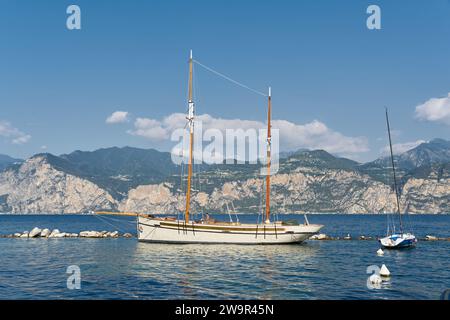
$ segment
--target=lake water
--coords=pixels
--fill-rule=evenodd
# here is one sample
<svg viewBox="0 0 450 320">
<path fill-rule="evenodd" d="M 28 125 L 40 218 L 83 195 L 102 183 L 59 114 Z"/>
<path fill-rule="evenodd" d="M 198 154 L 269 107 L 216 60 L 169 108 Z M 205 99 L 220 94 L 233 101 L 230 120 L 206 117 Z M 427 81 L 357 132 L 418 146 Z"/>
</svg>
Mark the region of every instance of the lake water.
<svg viewBox="0 0 450 320">
<path fill-rule="evenodd" d="M 382 258 L 375 254 L 380 245 L 375 241 L 309 241 L 300 245 L 247 246 L 229 245 L 178 245 L 139 243 L 135 238 L 97 239 L 22 239 L 0 238 L 0 299 L 223 299 L 438 299 L 444 290 L 450 288 L 450 241 L 419 241 L 416 248 L 403 251 L 386 251 Z M 79 232 L 85 230 L 103 230 L 135 233 L 136 226 L 133 217 L 105 217 L 74 215 L 0 215 L 0 234 L 7 234 L 31 229 L 36 226 L 68 232 Z M 376 236 L 384 235 L 386 227 L 386 217 L 382 215 L 308 215 L 310 223 L 324 224 L 323 233 L 334 236 L 343 236 L 349 233 L 354 237 L 361 235 Z M 450 238 L 450 215 L 421 215 L 409 217 L 414 232 L 419 239 L 428 234 Z M 366 267 L 385 263 L 393 276 L 378 289 L 368 289 Z M 69 265 L 78 265 L 81 271 L 81 289 L 69 290 L 66 284 L 69 275 L 66 271 Z M 255 222 L 256 216 L 242 214 L 240 221 Z M 282 218 L 304 220 L 300 215 L 289 215 Z"/>
</svg>

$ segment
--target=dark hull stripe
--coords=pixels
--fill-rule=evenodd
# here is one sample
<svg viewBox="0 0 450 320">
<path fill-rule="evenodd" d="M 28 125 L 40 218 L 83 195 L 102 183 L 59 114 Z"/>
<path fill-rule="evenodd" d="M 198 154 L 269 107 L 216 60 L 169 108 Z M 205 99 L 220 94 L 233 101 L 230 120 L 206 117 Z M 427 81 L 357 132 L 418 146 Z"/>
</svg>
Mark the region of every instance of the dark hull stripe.
<svg viewBox="0 0 450 320">
<path fill-rule="evenodd" d="M 244 227 L 234 227 L 223 225 L 221 225 L 223 226 L 197 225 L 188 224 L 184 226 L 187 228 L 193 228 L 196 230 L 202 229 L 215 230 L 236 231 L 243 231 L 256 232 L 258 228 Z M 279 232 L 285 231 L 285 227 L 274 228 L 276 227 L 266 227 L 265 230 L 274 232 L 277 231 L 281 231 Z M 174 223 L 161 222 L 160 224 L 161 226 L 178 228 L 178 224 Z"/>
<path fill-rule="evenodd" d="M 402 242 L 399 245 L 395 246 L 386 246 L 382 245 L 384 248 L 389 249 L 397 249 L 410 248 L 415 246 L 416 242 L 412 240 L 406 240 Z M 381 244 L 381 241 L 380 242 Z"/>
<path fill-rule="evenodd" d="M 266 233 L 268 232 L 264 233 L 267 235 L 272 235 L 276 236 L 281 235 L 313 235 L 317 233 L 315 232 L 286 232 L 282 233 L 278 232 L 276 233 Z M 231 232 L 215 231 L 211 231 L 199 230 L 195 229 L 195 232 L 213 233 L 226 234 L 236 234 L 255 235 L 256 237 L 256 229 L 254 233 L 248 232 Z M 177 231 L 178 229 L 176 227 L 172 228 L 165 227 L 161 226 L 145 224 L 145 223 L 140 222 L 137 224 L 142 225 L 144 225 L 149 227 L 165 229 L 173 230 Z M 191 232 L 192 234 L 192 228 L 186 227 L 185 229 L 181 224 L 179 230 L 181 232 L 179 233 L 186 232 Z M 263 232 L 261 230 L 258 232 L 258 236 L 264 236 Z"/>
<path fill-rule="evenodd" d="M 302 243 L 306 240 L 300 240 L 292 242 L 255 242 L 251 243 L 233 242 L 216 242 L 194 241 L 170 241 L 156 240 L 138 239 L 139 242 L 155 243 L 168 244 L 196 244 L 215 245 L 219 244 L 232 245 L 297 245 Z"/>
</svg>

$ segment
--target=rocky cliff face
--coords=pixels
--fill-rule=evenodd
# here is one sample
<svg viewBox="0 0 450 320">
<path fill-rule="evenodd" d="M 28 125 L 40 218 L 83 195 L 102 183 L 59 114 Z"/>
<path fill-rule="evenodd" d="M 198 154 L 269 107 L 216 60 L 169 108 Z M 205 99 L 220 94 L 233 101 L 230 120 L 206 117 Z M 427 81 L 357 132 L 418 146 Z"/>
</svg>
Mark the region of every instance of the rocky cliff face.
<svg viewBox="0 0 450 320">
<path fill-rule="evenodd" d="M 355 172 L 343 170 L 326 170 L 321 173 L 313 171 L 309 168 L 298 168 L 297 172 L 280 174 L 272 176 L 272 207 L 281 213 L 326 212 L 347 213 L 374 213 L 395 212 L 396 208 L 394 194 L 390 187 L 365 175 Z M 264 180 L 252 178 L 244 180 L 227 182 L 215 188 L 211 193 L 199 192 L 194 192 L 192 209 L 215 213 L 225 213 L 234 206 L 239 212 L 260 212 L 264 205 Z M 427 179 L 418 179 L 412 178 L 404 185 L 401 203 L 401 208 L 410 213 L 439 213 L 450 212 L 450 181 L 446 179 L 435 179 L 431 177 Z M 150 212 L 161 213 L 175 213 L 184 209 L 184 195 L 174 190 L 170 185 L 164 184 L 143 186 L 130 190 L 126 199 L 120 203 L 119 210 L 124 211 Z"/>
<path fill-rule="evenodd" d="M 88 179 L 71 174 L 52 164 L 46 156 L 40 155 L 31 158 L 19 166 L 0 172 L 0 212 L 25 213 L 78 213 L 93 210 L 115 210 L 137 212 L 168 213 L 173 214 L 184 210 L 185 197 L 179 186 L 172 182 L 145 184 L 129 189 L 123 197 L 115 198 L 103 188 Z M 282 170 L 276 175 L 272 176 L 272 209 L 282 213 L 323 212 L 346 213 L 378 213 L 395 211 L 395 197 L 390 187 L 366 174 L 350 168 L 341 169 L 303 166 L 299 163 L 290 162 L 289 170 Z M 234 174 L 230 180 L 215 180 L 209 175 L 209 190 L 197 190 L 193 192 L 192 210 L 215 213 L 225 213 L 234 206 L 238 212 L 256 213 L 261 211 L 264 206 L 264 179 L 253 174 Z M 420 177 L 414 176 L 406 177 L 402 185 L 401 208 L 412 213 L 450 213 L 450 169 L 443 167 L 422 173 Z"/>
<path fill-rule="evenodd" d="M 27 160 L 20 167 L 8 170 L 0 173 L 0 210 L 15 213 L 78 213 L 103 208 L 103 209 L 114 210 L 117 206 L 116 202 L 111 195 L 91 182 L 63 172 L 56 169 L 50 165 L 45 157 L 41 156 L 37 156 Z"/>
<path fill-rule="evenodd" d="M 425 212 L 432 213 L 450 212 L 450 164 L 435 167 L 424 176 L 418 177 L 412 177 L 408 179 L 403 188 L 404 200 L 404 205 L 407 211 L 421 213 Z"/>
</svg>

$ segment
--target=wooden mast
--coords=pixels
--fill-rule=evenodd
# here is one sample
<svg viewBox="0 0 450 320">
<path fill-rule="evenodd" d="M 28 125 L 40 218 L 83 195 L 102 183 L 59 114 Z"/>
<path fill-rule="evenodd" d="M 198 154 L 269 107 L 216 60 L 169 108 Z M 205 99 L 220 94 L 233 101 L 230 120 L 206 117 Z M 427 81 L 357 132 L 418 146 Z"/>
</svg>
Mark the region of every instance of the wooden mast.
<svg viewBox="0 0 450 320">
<path fill-rule="evenodd" d="M 193 160 L 194 126 L 194 111 L 193 92 L 192 88 L 193 70 L 193 61 L 192 50 L 190 51 L 189 68 L 189 77 L 188 100 L 188 114 L 187 118 L 189 127 L 189 151 L 188 174 L 188 178 L 186 199 L 185 214 L 185 222 L 187 223 L 189 222 L 190 204 L 191 189 L 192 169 Z"/>
<path fill-rule="evenodd" d="M 268 117 L 267 138 L 267 165 L 266 186 L 266 218 L 265 223 L 270 223 L 270 176 L 271 154 L 271 89 L 269 86 L 268 103 Z"/>
<path fill-rule="evenodd" d="M 392 144 L 391 137 L 390 129 L 390 125 L 388 115 L 388 111 L 386 107 L 385 109 L 386 121 L 387 125 L 389 141 L 390 151 L 391 160 L 393 175 L 394 182 L 394 186 L 396 198 L 397 210 L 399 218 L 401 235 L 402 233 L 403 235 L 403 226 L 400 208 L 399 196 L 398 191 L 396 175 L 394 160 Z"/>
</svg>

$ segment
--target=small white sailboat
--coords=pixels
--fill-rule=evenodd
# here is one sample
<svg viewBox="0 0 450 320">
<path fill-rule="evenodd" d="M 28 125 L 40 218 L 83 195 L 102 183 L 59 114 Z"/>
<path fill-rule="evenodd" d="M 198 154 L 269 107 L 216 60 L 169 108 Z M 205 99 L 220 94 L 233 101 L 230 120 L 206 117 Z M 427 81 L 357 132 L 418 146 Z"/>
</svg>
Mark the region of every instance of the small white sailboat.
<svg viewBox="0 0 450 320">
<path fill-rule="evenodd" d="M 395 165 L 394 161 L 390 128 L 388 112 L 386 107 L 386 119 L 389 142 L 390 152 L 390 156 L 392 168 L 393 176 L 393 186 L 395 191 L 397 212 L 398 217 L 399 221 L 400 232 L 396 232 L 395 223 L 392 227 L 392 232 L 388 221 L 388 228 L 386 237 L 379 239 L 380 244 L 385 248 L 390 249 L 395 249 L 408 248 L 413 246 L 417 243 L 417 239 L 412 233 L 408 232 L 404 232 L 402 216 L 400 208 L 399 194 L 397 185 Z"/>
<path fill-rule="evenodd" d="M 207 216 L 199 220 L 191 219 L 190 208 L 193 155 L 194 121 L 195 114 L 192 88 L 193 66 L 192 50 L 189 61 L 188 113 L 187 118 L 189 130 L 189 148 L 188 173 L 184 219 L 180 219 L 168 217 L 156 217 L 152 215 L 145 215 L 141 214 L 137 216 L 138 240 L 144 242 L 183 243 L 208 243 L 245 244 L 285 244 L 302 242 L 320 231 L 323 225 L 310 224 L 306 218 L 304 224 L 295 224 L 278 221 L 270 221 L 270 172 L 271 142 L 271 93 L 269 88 L 268 103 L 268 127 L 267 144 L 268 172 L 266 176 L 266 187 L 265 220 L 260 223 L 220 222 Z"/>
</svg>

